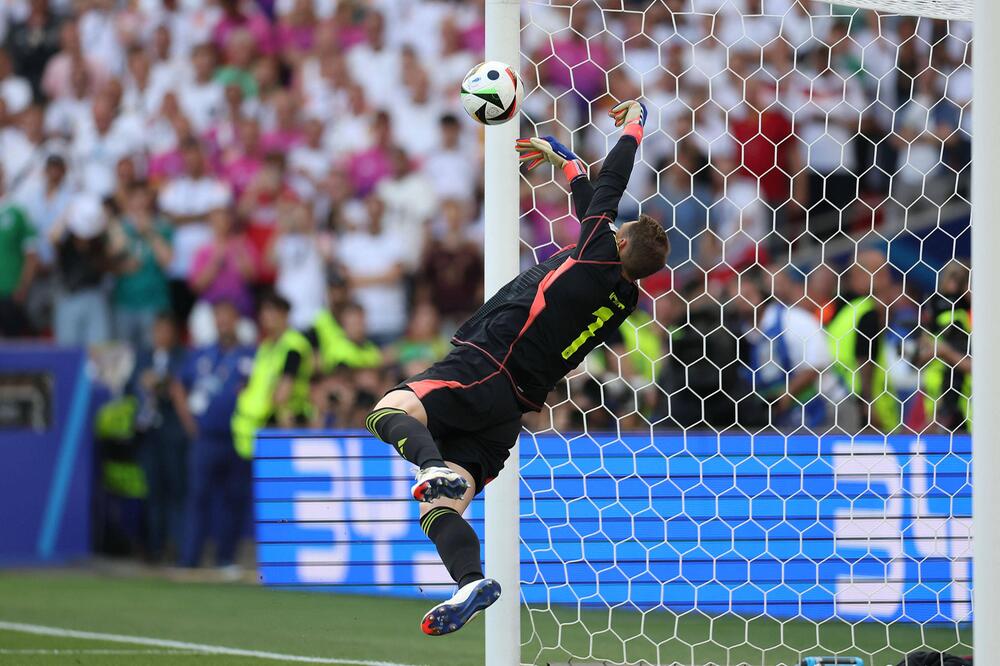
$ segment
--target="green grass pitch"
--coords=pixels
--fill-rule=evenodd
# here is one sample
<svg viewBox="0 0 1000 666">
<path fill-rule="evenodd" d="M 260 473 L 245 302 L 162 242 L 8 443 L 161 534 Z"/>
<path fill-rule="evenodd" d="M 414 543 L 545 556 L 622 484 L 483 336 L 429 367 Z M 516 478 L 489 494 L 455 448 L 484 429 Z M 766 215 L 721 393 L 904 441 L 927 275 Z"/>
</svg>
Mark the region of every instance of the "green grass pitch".
<svg viewBox="0 0 1000 666">
<path fill-rule="evenodd" d="M 255 655 L 206 654 L 186 644 L 323 659 L 325 663 L 357 664 L 374 663 L 476 666 L 483 664 L 483 624 L 481 618 L 451 637 L 429 638 L 419 633 L 418 622 L 430 603 L 424 601 L 280 591 L 245 585 L 182 584 L 156 579 L 106 578 L 81 572 L 0 573 L 0 665 L 82 664 L 88 666 L 201 665 L 305 663 Z M 558 620 L 549 611 L 525 609 L 521 629 L 527 642 L 521 654 L 524 663 L 567 663 L 569 654 L 543 648 L 555 644 L 558 631 L 563 644 L 592 663 L 598 657 L 626 663 L 739 664 L 766 666 L 796 663 L 800 654 L 836 653 L 863 656 L 867 666 L 897 664 L 903 652 L 924 647 L 970 652 L 971 635 L 966 631 L 905 625 L 780 622 L 769 619 L 714 618 L 658 612 L 650 613 L 557 611 Z M 4 622 L 165 641 L 178 641 L 182 644 L 148 644 L 3 630 Z"/>
</svg>

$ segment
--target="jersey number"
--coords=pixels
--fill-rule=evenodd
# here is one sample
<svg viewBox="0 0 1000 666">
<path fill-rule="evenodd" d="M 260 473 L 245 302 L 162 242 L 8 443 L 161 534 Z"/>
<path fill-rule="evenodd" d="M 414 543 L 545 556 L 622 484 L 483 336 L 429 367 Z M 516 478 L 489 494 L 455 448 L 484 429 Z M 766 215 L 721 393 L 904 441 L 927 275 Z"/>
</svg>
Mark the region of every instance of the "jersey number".
<svg viewBox="0 0 1000 666">
<path fill-rule="evenodd" d="M 563 350 L 561 355 L 564 359 L 568 359 L 590 338 L 612 317 L 612 310 L 607 307 L 601 307 L 593 313 L 597 318 L 586 327 L 572 343 Z"/>
</svg>

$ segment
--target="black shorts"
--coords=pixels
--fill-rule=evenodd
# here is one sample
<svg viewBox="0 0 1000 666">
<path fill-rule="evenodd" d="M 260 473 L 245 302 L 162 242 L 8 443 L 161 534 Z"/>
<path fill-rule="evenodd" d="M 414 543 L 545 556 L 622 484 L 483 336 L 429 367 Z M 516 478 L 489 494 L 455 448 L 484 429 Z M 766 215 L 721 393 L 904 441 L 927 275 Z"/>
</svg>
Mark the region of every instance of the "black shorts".
<svg viewBox="0 0 1000 666">
<path fill-rule="evenodd" d="M 444 460 L 458 464 L 470 472 L 475 480 L 477 494 L 499 474 L 520 431 L 522 411 L 511 385 L 506 376 L 477 351 L 459 347 L 453 349 L 446 357 L 426 370 L 404 381 L 394 389 L 407 389 L 416 394 L 427 412 L 428 428 L 439 446 Z"/>
</svg>

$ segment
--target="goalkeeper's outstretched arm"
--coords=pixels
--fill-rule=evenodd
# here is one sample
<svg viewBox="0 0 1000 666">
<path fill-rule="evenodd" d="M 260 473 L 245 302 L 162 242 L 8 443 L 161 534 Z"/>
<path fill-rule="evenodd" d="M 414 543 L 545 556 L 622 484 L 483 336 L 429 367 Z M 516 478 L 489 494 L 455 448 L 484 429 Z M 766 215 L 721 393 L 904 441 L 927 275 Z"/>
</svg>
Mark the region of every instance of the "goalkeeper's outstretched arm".
<svg viewBox="0 0 1000 666">
<path fill-rule="evenodd" d="M 597 226 L 610 224 L 616 218 L 619 204 L 627 186 L 633 169 L 636 153 L 643 136 L 643 129 L 647 114 L 644 106 L 636 101 L 627 101 L 615 107 L 609 114 L 615 119 L 616 126 L 623 127 L 623 134 L 607 156 L 597 180 L 591 200 L 584 215 L 579 218 L 581 222 L 581 233 L 578 248 L 578 254 L 582 255 L 588 243 L 593 240 Z"/>
<path fill-rule="evenodd" d="M 645 107 L 635 100 L 621 103 L 609 112 L 618 127 L 623 127 L 623 134 L 614 148 L 609 152 L 594 188 L 586 174 L 586 168 L 574 153 L 551 136 L 520 139 L 516 142 L 516 149 L 520 154 L 520 160 L 531 170 L 543 162 L 547 162 L 561 169 L 570 184 L 577 218 L 581 221 L 581 233 L 577 249 L 578 257 L 593 238 L 597 226 L 609 224 L 615 219 L 620 200 L 628 184 L 638 147 L 643 135 L 643 128 L 647 115 Z"/>
</svg>

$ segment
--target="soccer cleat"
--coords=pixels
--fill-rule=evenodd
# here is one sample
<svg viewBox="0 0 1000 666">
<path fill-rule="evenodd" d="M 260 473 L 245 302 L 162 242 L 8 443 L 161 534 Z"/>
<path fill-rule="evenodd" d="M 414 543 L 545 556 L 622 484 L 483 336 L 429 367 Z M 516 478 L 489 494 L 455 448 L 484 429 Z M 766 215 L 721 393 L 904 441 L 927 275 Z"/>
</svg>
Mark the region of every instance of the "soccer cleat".
<svg viewBox="0 0 1000 666">
<path fill-rule="evenodd" d="M 488 578 L 476 581 L 459 589 L 453 597 L 431 609 L 424 617 L 420 627 L 426 635 L 435 636 L 448 634 L 460 629 L 482 611 L 489 607 L 500 597 L 501 589 L 497 581 Z"/>
<path fill-rule="evenodd" d="M 468 483 L 461 475 L 446 467 L 430 467 L 418 471 L 415 484 L 410 488 L 413 498 L 422 502 L 430 502 L 440 497 L 452 499 L 461 499 L 468 489 Z"/>
</svg>

